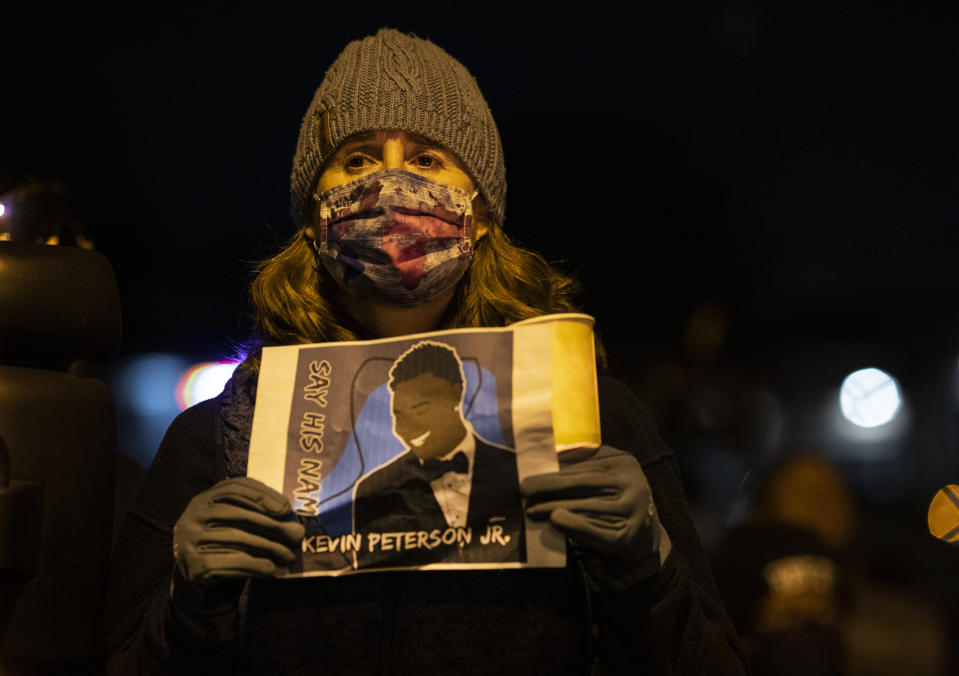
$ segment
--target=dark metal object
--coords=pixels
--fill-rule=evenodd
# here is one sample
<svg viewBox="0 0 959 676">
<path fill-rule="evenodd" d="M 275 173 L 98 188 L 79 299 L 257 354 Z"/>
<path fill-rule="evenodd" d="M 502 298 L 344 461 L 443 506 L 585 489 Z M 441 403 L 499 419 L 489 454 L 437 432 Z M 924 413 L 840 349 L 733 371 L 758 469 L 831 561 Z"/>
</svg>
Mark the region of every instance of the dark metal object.
<svg viewBox="0 0 959 676">
<path fill-rule="evenodd" d="M 0 242 L 0 632 L 0 672 L 15 674 L 102 672 L 101 626 L 112 532 L 115 461 L 115 424 L 113 398 L 107 388 L 91 375 L 89 360 L 104 359 L 118 348 L 120 330 L 119 297 L 110 264 L 98 253 L 75 248 Z"/>
<path fill-rule="evenodd" d="M 30 363 L 65 370 L 73 360 L 99 361 L 115 354 L 119 347 L 121 331 L 120 302 L 112 267 L 105 257 L 97 252 L 71 247 L 50 246 L 0 241 L 0 363 Z"/>
</svg>

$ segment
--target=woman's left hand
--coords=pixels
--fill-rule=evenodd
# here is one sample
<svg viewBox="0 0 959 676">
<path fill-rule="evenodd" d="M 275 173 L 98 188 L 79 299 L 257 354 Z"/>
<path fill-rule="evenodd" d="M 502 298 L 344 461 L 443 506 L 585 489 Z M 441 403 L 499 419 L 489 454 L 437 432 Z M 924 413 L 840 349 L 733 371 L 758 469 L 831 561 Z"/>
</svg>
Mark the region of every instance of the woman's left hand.
<svg viewBox="0 0 959 676">
<path fill-rule="evenodd" d="M 634 582 L 654 576 L 659 570 L 671 548 L 670 540 L 659 520 L 649 484 L 639 462 L 630 454 L 604 444 L 590 458 L 562 466 L 560 471 L 526 477 L 520 484 L 520 492 L 526 499 L 526 513 L 531 519 L 540 520 L 549 519 L 550 523 L 574 543 L 595 554 L 615 578 Z"/>
</svg>

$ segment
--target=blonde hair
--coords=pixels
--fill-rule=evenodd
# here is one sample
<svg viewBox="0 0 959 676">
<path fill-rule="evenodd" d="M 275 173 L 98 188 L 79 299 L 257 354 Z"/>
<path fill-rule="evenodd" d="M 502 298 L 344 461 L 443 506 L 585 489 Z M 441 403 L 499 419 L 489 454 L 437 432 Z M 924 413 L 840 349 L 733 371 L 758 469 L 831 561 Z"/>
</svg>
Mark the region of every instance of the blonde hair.
<svg viewBox="0 0 959 676">
<path fill-rule="evenodd" d="M 473 258 L 441 323 L 443 329 L 504 326 L 514 322 L 546 314 L 579 311 L 574 299 L 580 288 L 575 279 L 563 273 L 537 253 L 513 244 L 500 226 L 485 218 L 488 233 L 476 241 Z M 356 340 L 357 336 L 348 326 L 352 323 L 335 300 L 335 284 L 315 262 L 315 254 L 307 237 L 300 231 L 279 254 L 258 263 L 250 290 L 255 322 L 255 337 L 246 347 L 248 356 L 242 365 L 243 371 L 252 372 L 258 369 L 261 346 Z M 597 340 L 597 355 L 600 366 L 605 368 L 605 352 Z"/>
</svg>

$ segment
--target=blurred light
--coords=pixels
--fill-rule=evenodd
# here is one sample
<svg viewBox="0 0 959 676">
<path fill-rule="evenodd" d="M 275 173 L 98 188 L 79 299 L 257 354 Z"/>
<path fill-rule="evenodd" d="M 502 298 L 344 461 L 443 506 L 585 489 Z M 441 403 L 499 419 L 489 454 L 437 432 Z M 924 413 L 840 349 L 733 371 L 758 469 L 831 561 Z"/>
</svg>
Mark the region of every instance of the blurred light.
<svg viewBox="0 0 959 676">
<path fill-rule="evenodd" d="M 6 209 L 5 205 L 1 202 L 0 203 L 0 217 L 3 217 L 5 213 Z"/>
<path fill-rule="evenodd" d="M 220 393 L 238 365 L 237 363 L 224 361 L 225 362 L 206 362 L 194 365 L 182 374 L 175 388 L 176 404 L 181 411 L 202 401 L 215 397 Z"/>
<path fill-rule="evenodd" d="M 840 407 L 845 418 L 857 426 L 870 428 L 885 424 L 894 418 L 900 410 L 902 403 L 899 387 L 895 379 L 883 371 L 873 368 L 867 368 L 852 373 L 844 380 L 840 390 Z"/>
<path fill-rule="evenodd" d="M 141 468 L 149 466 L 169 425 L 180 412 L 189 405 L 181 395 L 181 386 L 186 371 L 194 375 L 193 381 L 201 380 L 199 370 L 191 366 L 192 361 L 181 355 L 169 353 L 147 353 L 129 357 L 119 362 L 108 372 L 104 374 L 117 403 L 118 429 L 118 451 Z M 198 389 L 209 391 L 211 387 L 208 374 L 198 385 Z M 195 388 L 191 386 L 191 404 L 204 398 L 192 393 Z M 197 366 L 219 366 L 214 363 Z M 229 364 L 226 368 L 232 371 L 234 365 Z"/>
<path fill-rule="evenodd" d="M 130 407 L 139 415 L 155 415 L 172 417 L 177 411 L 174 395 L 178 379 L 188 362 L 181 357 L 173 354 L 151 353 L 129 359 L 118 369 L 113 386 L 118 402 Z"/>
<path fill-rule="evenodd" d="M 959 542 L 959 486 L 953 485 L 948 485 L 936 493 L 931 503 L 928 512 L 928 524 L 930 532 L 933 536 L 947 542 L 954 543 Z"/>
</svg>

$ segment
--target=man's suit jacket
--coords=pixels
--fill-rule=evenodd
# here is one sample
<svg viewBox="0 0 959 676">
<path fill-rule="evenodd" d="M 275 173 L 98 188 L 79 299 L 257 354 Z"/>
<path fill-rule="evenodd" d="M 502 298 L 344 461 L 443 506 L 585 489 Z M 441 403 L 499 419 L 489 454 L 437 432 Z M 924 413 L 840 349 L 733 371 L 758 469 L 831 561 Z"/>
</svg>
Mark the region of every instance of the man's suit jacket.
<svg viewBox="0 0 959 676">
<path fill-rule="evenodd" d="M 519 495 L 516 456 L 514 451 L 489 444 L 474 434 L 476 447 L 466 526 L 472 530 L 472 541 L 466 546 L 444 545 L 430 549 L 423 547 L 402 551 L 368 551 L 368 532 L 446 531 L 448 526 L 430 483 L 418 474 L 419 459 L 411 450 L 360 479 L 354 495 L 354 530 L 363 534 L 363 545 L 357 557 L 360 568 L 375 565 L 422 565 L 427 563 L 518 562 L 525 561 L 525 530 L 521 499 Z M 508 537 L 508 545 L 496 539 L 485 545 L 480 542 L 490 526 L 501 526 L 504 541 Z"/>
</svg>

